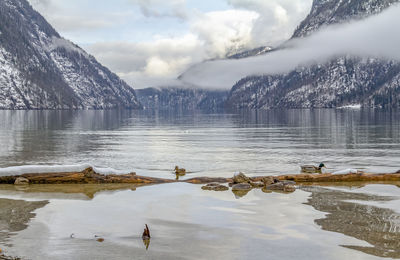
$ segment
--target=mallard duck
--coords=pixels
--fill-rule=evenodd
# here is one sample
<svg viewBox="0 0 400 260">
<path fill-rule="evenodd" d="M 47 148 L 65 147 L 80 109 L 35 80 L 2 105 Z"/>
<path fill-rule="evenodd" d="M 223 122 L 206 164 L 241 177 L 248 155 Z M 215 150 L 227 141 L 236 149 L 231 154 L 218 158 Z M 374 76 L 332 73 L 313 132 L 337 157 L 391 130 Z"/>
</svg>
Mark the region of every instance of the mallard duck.
<svg viewBox="0 0 400 260">
<path fill-rule="evenodd" d="M 306 173 L 322 173 L 322 168 L 326 168 L 327 167 L 323 164 L 325 163 L 321 163 L 318 167 L 313 165 L 306 165 L 300 166 L 301 168 L 301 172 Z"/>
<path fill-rule="evenodd" d="M 180 175 L 185 175 L 186 173 L 186 169 L 182 168 L 180 168 L 177 166 L 175 166 L 175 174 Z"/>
</svg>

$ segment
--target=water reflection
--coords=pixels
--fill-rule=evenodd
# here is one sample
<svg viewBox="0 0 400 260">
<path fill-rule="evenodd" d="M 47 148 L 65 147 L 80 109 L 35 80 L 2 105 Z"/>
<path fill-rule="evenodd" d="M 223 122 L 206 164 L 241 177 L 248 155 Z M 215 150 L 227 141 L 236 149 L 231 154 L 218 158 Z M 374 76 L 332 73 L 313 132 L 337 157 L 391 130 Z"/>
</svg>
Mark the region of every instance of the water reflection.
<svg viewBox="0 0 400 260">
<path fill-rule="evenodd" d="M 8 242 L 12 233 L 18 232 L 23 230 L 27 228 L 30 220 L 36 216 L 33 212 L 37 209 L 43 207 L 49 202 L 45 201 L 41 201 L 31 202 L 16 200 L 4 199 L 0 199 L 0 243 L 4 244 Z"/>
<path fill-rule="evenodd" d="M 24 197 L 22 198 L 30 198 L 34 193 L 36 197 L 40 195 L 42 198 L 49 199 L 59 198 L 68 199 L 93 199 L 97 193 L 111 192 L 128 190 L 135 191 L 138 187 L 150 186 L 145 184 L 78 184 L 80 185 L 72 184 L 59 184 L 55 185 L 49 184 L 38 184 L 36 185 L 26 185 L 22 186 L 12 185 L 0 185 L 0 195 L 7 196 L 14 196 L 19 195 Z M 85 197 L 78 197 L 79 193 L 85 195 Z"/>
<path fill-rule="evenodd" d="M 315 220 L 316 223 L 321 226 L 323 230 L 337 232 L 368 242 L 372 246 L 341 245 L 344 247 L 360 251 L 374 256 L 392 258 L 400 258 L 400 214 L 397 213 L 390 209 L 379 208 L 374 206 L 358 204 L 353 202 L 346 201 L 346 200 L 369 201 L 389 201 L 393 199 L 389 197 L 376 196 L 364 194 L 346 192 L 322 188 L 310 187 L 303 187 L 303 190 L 313 192 L 307 204 L 312 206 L 317 210 L 329 213 L 325 218 Z"/>
<path fill-rule="evenodd" d="M 250 191 L 251 190 L 232 190 L 233 193 L 236 199 L 239 199 L 246 196 Z"/>
<path fill-rule="evenodd" d="M 143 243 L 147 251 L 149 249 L 150 243 L 150 239 L 143 239 Z"/>
<path fill-rule="evenodd" d="M 400 229 L 394 225 L 385 229 L 380 222 L 390 223 L 389 210 L 365 210 L 364 206 L 341 200 L 389 200 L 390 198 L 338 191 L 331 191 L 320 188 L 315 190 L 309 188 L 312 195 L 310 202 L 318 211 L 304 204 L 311 194 L 300 189 L 290 194 L 271 193 L 267 195 L 258 189 L 251 190 L 246 197 L 239 200 L 234 199 L 231 192 L 205 192 L 199 186 L 183 183 L 170 184 L 144 187 L 132 192 L 128 190 L 105 191 L 95 195 L 93 199 L 70 199 L 71 194 L 67 193 L 50 200 L 49 204 L 36 212 L 37 216 L 29 223 L 29 227 L 12 237 L 13 247 L 7 252 L 29 259 L 220 259 L 333 259 L 377 259 L 363 254 L 361 249 L 353 250 L 337 246 L 341 243 L 360 246 L 366 245 L 352 237 L 362 238 L 380 252 L 389 252 L 396 249 L 394 244 Z M 321 211 L 328 212 L 327 223 L 318 222 L 325 230 L 336 231 L 351 236 L 346 238 L 340 234 L 322 231 L 312 224 L 315 219 L 325 217 Z M 342 222 L 351 219 L 340 215 L 356 214 L 351 220 L 362 235 L 347 234 L 354 232 L 354 228 L 347 224 L 343 226 L 350 231 L 342 230 Z M 151 247 L 141 236 L 145 222 L 151 229 Z M 44 186 L 35 192 L 26 192 L 30 199 L 41 199 L 45 191 Z M 385 248 L 385 237 L 381 235 L 385 232 L 398 232 L 388 236 L 390 247 Z M 21 197 L 10 190 L 6 190 L 0 196 Z M 381 230 L 370 239 L 367 230 Z M 379 185 L 372 189 L 375 193 L 387 189 Z M 49 197 L 53 195 L 52 191 L 44 195 Z M 56 185 L 46 187 L 57 189 Z M 395 217 L 391 222 L 396 223 Z"/>
<path fill-rule="evenodd" d="M 20 165 L 55 164 L 74 164 L 89 163 L 97 166 L 110 167 L 121 170 L 136 171 L 138 174 L 172 178 L 169 173 L 171 168 L 178 163 L 194 172 L 193 176 L 230 176 L 235 172 L 242 171 L 252 175 L 264 175 L 297 173 L 301 164 L 317 163 L 323 161 L 334 169 L 355 168 L 366 168 L 371 171 L 392 172 L 400 169 L 400 115 L 399 111 L 365 110 L 323 110 L 292 110 L 242 111 L 232 114 L 206 114 L 194 111 L 143 111 L 121 110 L 93 111 L 0 111 L 0 167 Z"/>
</svg>

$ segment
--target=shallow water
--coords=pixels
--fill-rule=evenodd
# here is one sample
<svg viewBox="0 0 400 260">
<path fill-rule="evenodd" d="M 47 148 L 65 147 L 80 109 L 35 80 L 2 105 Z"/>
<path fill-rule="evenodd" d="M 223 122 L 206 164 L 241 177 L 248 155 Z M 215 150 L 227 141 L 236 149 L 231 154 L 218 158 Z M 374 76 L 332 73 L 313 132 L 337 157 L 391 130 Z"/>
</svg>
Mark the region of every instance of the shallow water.
<svg viewBox="0 0 400 260">
<path fill-rule="evenodd" d="M 350 168 L 357 168 L 372 172 L 393 172 L 400 169 L 400 113 L 396 111 L 344 109 L 340 110 L 293 110 L 245 111 L 234 114 L 210 114 L 198 112 L 166 111 L 137 111 L 121 110 L 99 111 L 0 111 L 0 168 L 23 165 L 75 165 L 88 163 L 98 167 L 111 168 L 128 172 L 135 171 L 139 174 L 160 177 L 173 177 L 171 172 L 175 165 L 185 167 L 190 173 L 189 177 L 200 176 L 216 176 L 227 177 L 238 171 L 243 171 L 250 175 L 273 175 L 299 172 L 299 165 L 324 162 L 331 171 Z"/>
<path fill-rule="evenodd" d="M 373 185 L 360 188 L 337 187 L 333 188 L 319 187 L 305 187 L 291 194 L 267 193 L 255 189 L 242 198 L 237 198 L 231 191 L 221 192 L 202 191 L 201 186 L 182 183 L 140 187 L 121 185 L 81 185 L 80 190 L 72 190 L 72 185 L 45 185 L 28 187 L 24 189 L 12 186 L 0 186 L 0 202 L 6 199 L 24 199 L 40 205 L 28 223 L 25 217 L 20 221 L 25 227 L 9 234 L 6 242 L 0 235 L 0 246 L 6 249 L 7 254 L 33 259 L 217 259 L 379 259 L 383 257 L 400 258 L 400 219 L 399 208 L 400 194 L 397 186 L 387 185 Z M 149 225 L 152 237 L 147 251 L 141 236 L 145 222 Z M 383 188 L 387 191 L 386 196 L 377 195 Z M 96 241 L 95 235 L 105 239 L 102 243 Z M 393 202 L 381 208 L 379 204 Z M 396 205 L 395 211 L 390 205 Z M 374 202 L 378 205 L 367 205 Z"/>
<path fill-rule="evenodd" d="M 281 259 L 363 259 L 400 258 L 400 195 L 399 182 L 388 185 L 368 185 L 354 182 L 352 186 L 318 187 L 304 187 L 291 194 L 267 193 L 254 189 L 241 199 L 230 191 L 222 192 L 203 191 L 200 186 L 182 183 L 152 186 L 120 185 L 35 185 L 20 187 L 0 184 L 0 218 L 0 248 L 5 249 L 7 254 L 32 259 Z M 332 171 L 349 168 L 357 168 L 372 172 L 394 172 L 400 169 L 400 113 L 396 111 L 368 110 L 293 110 L 210 114 L 198 112 L 171 112 L 112 110 L 108 111 L 0 111 L 0 173 L 6 175 L 5 167 L 29 165 L 71 165 L 90 164 L 99 168 L 111 168 L 125 172 L 136 171 L 139 175 L 173 178 L 172 170 L 176 164 L 190 171 L 185 177 L 206 176 L 231 177 L 234 172 L 243 171 L 250 175 L 272 175 L 299 172 L 299 164 L 324 162 Z M 145 223 L 150 225 L 152 236 L 148 251 L 140 238 Z M 95 234 L 105 239 L 102 243 L 96 241 Z"/>
</svg>

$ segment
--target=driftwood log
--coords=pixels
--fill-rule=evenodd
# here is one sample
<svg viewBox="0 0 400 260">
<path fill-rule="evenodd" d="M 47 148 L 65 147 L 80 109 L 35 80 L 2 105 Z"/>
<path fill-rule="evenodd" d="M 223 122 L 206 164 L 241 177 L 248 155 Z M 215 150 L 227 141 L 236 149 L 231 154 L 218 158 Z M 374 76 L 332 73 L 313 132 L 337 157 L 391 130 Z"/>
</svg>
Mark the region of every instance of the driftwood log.
<svg viewBox="0 0 400 260">
<path fill-rule="evenodd" d="M 316 183 L 331 182 L 381 182 L 396 181 L 400 181 L 400 173 L 373 174 L 367 173 L 356 173 L 335 175 L 327 173 L 329 174 L 309 174 L 287 175 L 279 176 L 278 179 L 281 180 L 287 180 L 294 181 L 297 183 L 301 183 L 312 182 Z"/>
<path fill-rule="evenodd" d="M 104 175 L 97 173 L 92 168 L 88 168 L 81 172 L 42 173 L 21 174 L 16 176 L 6 176 L 0 177 L 0 184 L 14 184 L 17 179 L 21 177 L 29 180 L 29 184 L 105 184 L 109 183 L 130 184 L 157 184 L 179 182 L 183 182 L 195 184 L 206 184 L 214 182 L 221 183 L 227 183 L 232 182 L 232 178 L 224 178 L 198 177 L 185 180 L 177 180 L 139 176 L 134 173 L 119 175 Z M 350 174 L 337 175 L 329 174 L 296 174 L 276 176 L 274 178 L 284 181 L 284 180 L 293 181 L 299 184 L 302 183 L 315 183 L 360 182 L 378 183 L 381 182 L 391 182 L 400 181 L 400 173 L 375 174 L 363 173 L 354 173 Z M 251 177 L 250 180 L 255 182 L 262 181 L 265 176 L 260 177 Z"/>
<path fill-rule="evenodd" d="M 133 184 L 157 184 L 174 182 L 174 180 L 155 178 L 149 177 L 139 176 L 134 173 L 119 175 L 112 174 L 108 175 L 104 175 L 96 173 L 92 168 L 88 168 L 81 172 L 72 172 L 50 173 L 36 173 L 24 174 L 16 176 L 10 176 L 0 177 L 0 184 L 14 184 L 16 180 L 20 177 L 22 177 L 29 180 L 29 184 L 104 184 L 108 183 Z"/>
</svg>

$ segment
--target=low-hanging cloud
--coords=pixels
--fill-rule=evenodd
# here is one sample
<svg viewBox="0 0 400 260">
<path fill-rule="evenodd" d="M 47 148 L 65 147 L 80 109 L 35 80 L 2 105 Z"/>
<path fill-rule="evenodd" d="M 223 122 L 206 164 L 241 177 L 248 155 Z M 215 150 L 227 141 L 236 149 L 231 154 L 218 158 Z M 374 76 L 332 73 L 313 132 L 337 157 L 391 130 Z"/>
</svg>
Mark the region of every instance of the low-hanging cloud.
<svg viewBox="0 0 400 260">
<path fill-rule="evenodd" d="M 101 62 L 108 66 L 120 76 L 136 88 L 164 85 L 165 82 L 169 82 L 177 84 L 174 79 L 192 65 L 213 58 L 223 58 L 229 52 L 234 52 L 241 48 L 248 45 L 251 40 L 251 33 L 254 21 L 258 18 L 258 14 L 254 12 L 245 10 L 227 10 L 200 14 L 193 18 L 190 24 L 190 32 L 177 37 L 167 37 L 159 36 L 150 41 L 136 43 L 134 42 L 103 42 L 92 44 L 86 48 Z"/>
<path fill-rule="evenodd" d="M 330 26 L 306 38 L 292 40 L 286 44 L 283 49 L 272 52 L 262 56 L 254 57 L 238 60 L 224 60 L 208 61 L 194 66 L 181 76 L 181 81 L 185 84 L 189 84 L 206 88 L 214 88 L 229 89 L 239 80 L 247 76 L 254 75 L 262 75 L 286 73 L 300 66 L 307 66 L 318 63 L 323 63 L 336 56 L 347 55 L 387 59 L 400 61 L 400 35 L 397 27 L 400 23 L 400 5 L 396 5 L 381 13 L 361 21 L 355 21 L 339 25 Z"/>
<path fill-rule="evenodd" d="M 306 16 L 310 9 L 312 0 L 204 0 L 203 5 L 207 5 L 207 11 L 196 9 L 196 5 L 188 0 L 117 0 L 111 4 L 106 0 L 75 0 L 71 1 L 59 0 L 29 0 L 34 7 L 63 35 L 75 42 L 80 44 L 106 66 L 119 75 L 135 88 L 140 88 L 159 85 L 166 81 L 170 82 L 192 65 L 210 59 L 223 58 L 230 54 L 262 45 L 276 45 L 289 38 L 298 23 Z M 149 26 L 149 31 L 141 30 L 135 34 L 135 26 Z M 94 3 L 96 8 L 88 9 L 88 5 Z M 225 9 L 218 9 L 222 5 L 226 5 Z M 170 26 L 165 28 L 164 23 Z"/>
</svg>

